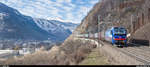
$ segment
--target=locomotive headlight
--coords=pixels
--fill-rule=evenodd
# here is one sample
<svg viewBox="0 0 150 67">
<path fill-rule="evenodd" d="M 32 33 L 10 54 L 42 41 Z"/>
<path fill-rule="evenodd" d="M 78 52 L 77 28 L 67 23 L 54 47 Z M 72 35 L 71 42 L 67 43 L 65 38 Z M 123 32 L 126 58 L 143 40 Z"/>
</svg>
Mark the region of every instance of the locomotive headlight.
<svg viewBox="0 0 150 67">
<path fill-rule="evenodd" d="M 115 39 L 115 37 L 112 38 Z"/>
</svg>

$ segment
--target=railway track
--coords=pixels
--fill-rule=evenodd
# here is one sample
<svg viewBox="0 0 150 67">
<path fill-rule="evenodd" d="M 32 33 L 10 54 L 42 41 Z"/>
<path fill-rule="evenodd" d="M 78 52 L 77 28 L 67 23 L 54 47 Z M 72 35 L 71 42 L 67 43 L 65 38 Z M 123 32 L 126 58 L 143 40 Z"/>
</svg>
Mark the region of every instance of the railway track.
<svg viewBox="0 0 150 67">
<path fill-rule="evenodd" d="M 150 48 L 148 46 L 144 46 L 142 47 L 138 47 L 138 48 L 146 51 L 150 51 Z"/>
<path fill-rule="evenodd" d="M 150 52 L 146 50 L 150 50 L 147 48 L 148 49 L 144 49 L 144 47 L 128 47 L 120 48 L 111 46 L 114 48 L 119 51 L 120 51 L 125 54 L 132 57 L 138 61 L 142 62 L 144 65 L 150 65 Z M 109 45 L 110 45 L 110 44 L 109 43 Z"/>
<path fill-rule="evenodd" d="M 126 53 L 125 54 L 134 58 L 138 61 L 142 62 L 144 65 L 148 65 L 146 64 L 150 65 L 150 56 L 146 55 L 145 53 L 136 51 L 136 49 L 131 48 L 133 49 L 129 48 L 122 48 L 124 49 L 120 48 L 115 48 L 118 50 L 122 52 L 122 53 Z"/>
<path fill-rule="evenodd" d="M 131 43 L 133 44 L 128 44 L 130 45 L 134 45 L 131 47 L 132 46 L 127 47 L 119 48 L 115 46 L 113 46 L 109 43 L 101 41 L 98 41 L 98 39 L 93 39 L 99 42 L 104 42 L 100 44 L 104 45 L 108 45 L 111 46 L 111 47 L 116 49 L 116 50 L 121 52 L 131 57 L 144 64 L 145 65 L 150 65 L 150 48 L 147 46 L 139 46 L 136 44 Z M 137 46 L 136 47 L 136 45 L 137 45 Z"/>
<path fill-rule="evenodd" d="M 138 44 L 128 43 L 131 45 L 132 45 L 136 48 L 147 51 L 148 53 L 150 51 L 150 47 L 145 45 L 142 45 L 142 46 Z"/>
<path fill-rule="evenodd" d="M 133 44 L 133 43 L 129 45 L 135 45 L 132 47 L 127 47 L 119 48 L 115 46 L 113 46 L 109 43 L 101 41 L 98 42 L 104 42 L 100 44 L 106 45 L 110 45 L 113 49 L 114 48 L 119 51 L 120 51 L 125 54 L 137 60 L 138 61 L 142 62 L 144 65 L 150 65 L 150 48 L 147 46 L 140 46 L 136 47 L 137 44 Z M 97 41 L 98 41 L 98 40 L 97 39 Z"/>
</svg>

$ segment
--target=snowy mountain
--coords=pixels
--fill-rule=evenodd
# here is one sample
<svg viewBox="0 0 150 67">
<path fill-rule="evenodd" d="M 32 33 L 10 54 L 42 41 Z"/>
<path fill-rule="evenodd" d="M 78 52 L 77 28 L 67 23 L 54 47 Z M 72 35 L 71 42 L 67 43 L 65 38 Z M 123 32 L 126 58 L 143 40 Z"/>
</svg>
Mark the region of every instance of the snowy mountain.
<svg viewBox="0 0 150 67">
<path fill-rule="evenodd" d="M 35 23 L 42 29 L 48 32 L 49 33 L 53 34 L 53 35 L 58 37 L 61 38 L 66 38 L 71 34 L 72 34 L 71 30 L 69 28 L 65 28 L 65 25 L 61 25 L 63 24 L 63 22 L 54 22 L 50 20 L 42 19 L 40 19 L 34 18 Z M 64 23 L 64 24 L 65 24 L 66 23 Z M 67 27 L 67 26 L 66 25 L 66 27 Z M 61 34 L 61 35 L 60 36 L 60 34 Z"/>
<path fill-rule="evenodd" d="M 57 25 L 64 27 L 64 29 L 69 29 L 72 33 L 75 29 L 79 24 L 75 24 L 70 22 L 62 22 L 55 20 L 50 20 L 50 22 L 55 23 Z"/>
<path fill-rule="evenodd" d="M 54 41 L 62 41 L 66 39 L 71 33 L 70 29 L 69 31 L 69 26 L 67 26 L 69 24 L 65 23 L 61 23 L 57 22 L 55 23 L 48 20 L 42 19 L 36 19 L 29 16 L 22 15 L 21 13 L 16 10 L 1 3 L 0 4 L 0 40 L 49 40 L 47 39 Z M 60 24 L 65 24 L 63 25 Z M 65 27 L 66 24 L 66 28 Z"/>
<path fill-rule="evenodd" d="M 79 24 L 75 24 L 70 22 L 63 22 L 55 20 L 45 20 L 47 19 L 34 18 L 34 20 L 38 26 L 44 30 L 47 30 L 45 31 L 54 33 L 56 32 L 59 31 L 63 32 L 65 30 L 67 30 L 73 32 L 73 31 L 78 25 Z M 57 30 L 58 31 L 56 31 L 56 30 Z M 64 32 L 64 33 L 65 33 L 66 32 Z"/>
</svg>

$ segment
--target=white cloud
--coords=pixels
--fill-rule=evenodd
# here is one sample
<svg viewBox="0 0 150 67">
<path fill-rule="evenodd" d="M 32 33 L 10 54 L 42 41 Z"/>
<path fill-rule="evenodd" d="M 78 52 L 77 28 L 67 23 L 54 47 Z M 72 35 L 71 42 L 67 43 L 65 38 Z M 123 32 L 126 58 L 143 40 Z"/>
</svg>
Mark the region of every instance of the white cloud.
<svg viewBox="0 0 150 67">
<path fill-rule="evenodd" d="M 97 3 L 99 0 L 91 0 L 90 3 L 93 4 Z"/>
<path fill-rule="evenodd" d="M 92 0 L 87 2 L 91 2 L 89 3 L 91 4 L 87 3 L 86 4 L 86 0 L 84 3 L 84 0 L 78 0 L 77 3 L 88 5 L 90 6 L 86 6 L 82 5 L 82 6 L 72 2 L 77 1 L 75 0 L 58 0 L 54 1 L 50 0 L 0 0 L 0 2 L 5 3 L 5 4 L 18 10 L 23 14 L 37 18 L 41 18 L 54 19 L 62 21 L 72 22 L 76 23 L 80 23 L 80 22 L 84 17 L 85 15 L 86 17 L 87 13 L 96 2 L 98 2 L 98 0 Z"/>
<path fill-rule="evenodd" d="M 71 3 L 71 0 L 56 0 L 57 3 Z"/>
</svg>

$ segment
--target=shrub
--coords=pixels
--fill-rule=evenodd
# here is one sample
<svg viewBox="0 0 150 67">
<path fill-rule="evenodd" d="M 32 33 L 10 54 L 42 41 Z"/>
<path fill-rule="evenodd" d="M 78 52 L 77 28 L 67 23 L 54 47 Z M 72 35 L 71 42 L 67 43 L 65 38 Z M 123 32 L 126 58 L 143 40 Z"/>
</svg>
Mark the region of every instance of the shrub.
<svg viewBox="0 0 150 67">
<path fill-rule="evenodd" d="M 91 52 L 91 50 L 96 46 L 90 43 L 92 42 L 88 41 L 84 42 L 80 40 L 69 40 L 71 41 L 67 41 L 64 46 L 61 47 L 61 50 L 64 51 L 67 56 L 67 60 L 68 58 L 69 60 L 70 61 L 77 64 L 83 60 L 86 56 L 87 54 Z"/>
</svg>

